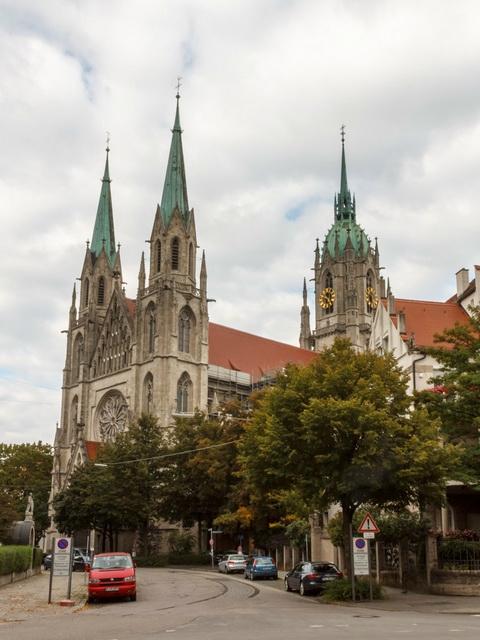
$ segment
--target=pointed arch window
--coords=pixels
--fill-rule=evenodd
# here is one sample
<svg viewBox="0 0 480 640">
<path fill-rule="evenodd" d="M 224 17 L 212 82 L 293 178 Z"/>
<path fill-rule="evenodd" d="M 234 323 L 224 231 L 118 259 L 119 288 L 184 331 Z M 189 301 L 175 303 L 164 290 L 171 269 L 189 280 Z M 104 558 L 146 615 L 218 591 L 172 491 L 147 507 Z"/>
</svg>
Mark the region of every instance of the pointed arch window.
<svg viewBox="0 0 480 640">
<path fill-rule="evenodd" d="M 88 306 L 89 300 L 89 289 L 90 283 L 88 278 L 86 278 L 84 284 L 84 306 Z"/>
<path fill-rule="evenodd" d="M 72 381 L 75 382 L 79 380 L 80 374 L 80 367 L 83 357 L 83 336 L 80 334 L 78 334 L 75 339 L 73 351 L 72 374 Z"/>
<path fill-rule="evenodd" d="M 148 349 L 149 353 L 154 353 L 155 325 L 155 310 L 151 309 L 149 313 L 148 322 Z"/>
<path fill-rule="evenodd" d="M 105 280 L 103 276 L 102 275 L 99 279 L 98 284 L 98 293 L 97 302 L 99 305 L 103 305 L 105 301 Z"/>
<path fill-rule="evenodd" d="M 178 324 L 178 349 L 180 352 L 189 353 L 191 352 L 191 336 L 194 325 L 194 318 L 192 313 L 189 308 L 185 308 L 180 312 Z"/>
<path fill-rule="evenodd" d="M 179 268 L 179 260 L 180 244 L 179 240 L 176 236 L 172 241 L 171 248 L 171 266 L 172 270 L 178 270 Z"/>
<path fill-rule="evenodd" d="M 189 255 L 188 260 L 189 270 L 189 274 L 191 278 L 194 278 L 195 274 L 194 273 L 194 250 L 193 243 L 190 243 L 189 248 Z"/>
<path fill-rule="evenodd" d="M 366 308 L 368 313 L 373 313 L 378 305 L 378 297 L 375 288 L 374 278 L 372 273 L 373 272 L 369 271 L 366 276 L 365 300 L 366 304 Z"/>
<path fill-rule="evenodd" d="M 192 405 L 192 390 L 193 386 L 189 375 L 185 371 L 178 380 L 177 387 L 177 413 L 190 413 Z"/>
<path fill-rule="evenodd" d="M 161 270 L 161 244 L 160 240 L 157 240 L 155 244 L 155 269 L 158 274 Z"/>
<path fill-rule="evenodd" d="M 145 377 L 143 387 L 143 412 L 147 414 L 151 414 L 153 409 L 153 376 L 150 372 Z"/>
</svg>

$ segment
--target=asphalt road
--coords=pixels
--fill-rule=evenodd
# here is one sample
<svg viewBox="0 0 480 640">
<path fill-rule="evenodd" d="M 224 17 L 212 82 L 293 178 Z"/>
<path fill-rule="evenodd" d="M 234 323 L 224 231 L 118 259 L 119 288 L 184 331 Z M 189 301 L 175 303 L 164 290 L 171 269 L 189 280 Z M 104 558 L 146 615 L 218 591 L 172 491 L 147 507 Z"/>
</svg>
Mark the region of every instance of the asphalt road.
<svg viewBox="0 0 480 640">
<path fill-rule="evenodd" d="M 302 598 L 296 594 L 283 592 L 279 583 L 246 581 L 241 577 L 197 571 L 162 569 L 138 570 L 138 598 L 136 602 L 118 601 L 86 606 L 67 615 L 42 613 L 22 621 L 0 624 L 0 639 L 17 640 L 154 640 L 172 633 L 177 640 L 276 640 L 290 638 L 297 640 L 317 638 L 327 640 L 343 639 L 382 640 L 403 636 L 425 640 L 440 640 L 459 637 L 463 640 L 478 639 L 480 635 L 480 617 L 469 615 L 439 614 L 369 610 L 365 608 L 321 604 L 316 598 Z"/>
</svg>

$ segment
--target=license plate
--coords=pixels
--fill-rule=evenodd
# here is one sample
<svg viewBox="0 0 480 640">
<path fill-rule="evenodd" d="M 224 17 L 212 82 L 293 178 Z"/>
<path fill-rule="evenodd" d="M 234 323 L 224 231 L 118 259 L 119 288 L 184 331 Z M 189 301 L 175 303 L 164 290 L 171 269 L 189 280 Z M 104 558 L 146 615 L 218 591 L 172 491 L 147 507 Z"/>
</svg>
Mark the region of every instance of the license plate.
<svg viewBox="0 0 480 640">
<path fill-rule="evenodd" d="M 119 587 L 106 587 L 105 591 L 111 592 L 118 591 L 119 591 Z"/>
</svg>

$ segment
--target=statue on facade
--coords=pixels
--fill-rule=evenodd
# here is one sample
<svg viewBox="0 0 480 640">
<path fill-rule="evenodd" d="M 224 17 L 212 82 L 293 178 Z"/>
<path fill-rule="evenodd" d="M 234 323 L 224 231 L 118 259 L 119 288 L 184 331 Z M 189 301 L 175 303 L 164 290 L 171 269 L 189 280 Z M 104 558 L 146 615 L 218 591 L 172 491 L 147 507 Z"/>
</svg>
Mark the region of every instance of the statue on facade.
<svg viewBox="0 0 480 640">
<path fill-rule="evenodd" d="M 34 502 L 32 493 L 30 492 L 28 495 L 27 500 L 27 504 L 25 512 L 25 516 L 24 520 L 27 521 L 33 521 Z"/>
</svg>

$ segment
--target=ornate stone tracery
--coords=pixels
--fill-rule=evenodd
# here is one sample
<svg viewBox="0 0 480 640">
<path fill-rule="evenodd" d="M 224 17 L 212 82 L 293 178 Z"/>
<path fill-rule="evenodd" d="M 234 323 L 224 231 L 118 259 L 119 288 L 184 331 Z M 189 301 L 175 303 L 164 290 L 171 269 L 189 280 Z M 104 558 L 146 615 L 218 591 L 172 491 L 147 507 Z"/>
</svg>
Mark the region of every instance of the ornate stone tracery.
<svg viewBox="0 0 480 640">
<path fill-rule="evenodd" d="M 98 410 L 98 425 L 100 434 L 103 441 L 114 440 L 117 435 L 126 429 L 128 414 L 128 406 L 122 394 L 116 393 L 107 396 L 102 402 Z"/>
</svg>

